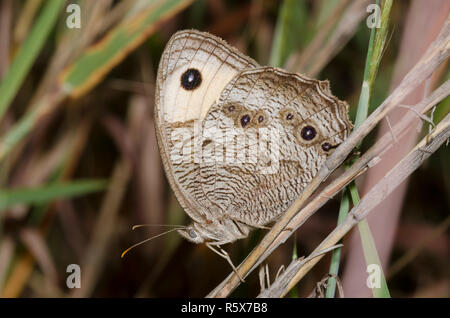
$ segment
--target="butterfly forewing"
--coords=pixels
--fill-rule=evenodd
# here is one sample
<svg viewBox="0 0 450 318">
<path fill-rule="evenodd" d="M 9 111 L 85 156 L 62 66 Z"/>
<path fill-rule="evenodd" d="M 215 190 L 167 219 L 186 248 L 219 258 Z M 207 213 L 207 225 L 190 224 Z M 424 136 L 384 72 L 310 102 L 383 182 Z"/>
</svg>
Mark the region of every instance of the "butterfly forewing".
<svg viewBox="0 0 450 318">
<path fill-rule="evenodd" d="M 197 123 L 201 128 L 201 121 L 219 96 L 222 90 L 237 73 L 241 70 L 258 66 L 256 62 L 225 43 L 224 41 L 212 35 L 192 30 L 179 32 L 172 36 L 163 53 L 157 75 L 155 116 L 158 141 L 163 162 L 167 177 L 180 203 L 189 215 L 197 222 L 204 220 L 205 216 L 209 216 L 209 200 L 201 193 L 199 185 L 199 164 L 194 161 L 194 127 Z"/>
<path fill-rule="evenodd" d="M 223 91 L 217 103 L 209 111 L 204 121 L 204 130 L 212 126 L 228 135 L 235 134 L 234 138 L 221 137 L 207 144 L 210 148 L 227 154 L 217 156 L 215 161 L 201 163 L 201 179 L 199 183 L 209 200 L 218 204 L 223 216 L 253 226 L 262 226 L 272 221 L 285 211 L 313 178 L 332 150 L 346 138 L 352 126 L 347 115 L 347 105 L 340 101 L 329 92 L 328 84 L 270 67 L 262 67 L 241 72 Z"/>
<path fill-rule="evenodd" d="M 227 83 L 241 70 L 252 67 L 256 67 L 257 63 L 229 46 L 222 40 L 209 34 L 191 30 L 176 33 L 171 39 L 164 50 L 158 76 L 159 96 L 158 112 L 166 123 L 183 122 L 191 120 L 202 119 L 219 95 Z M 195 87 L 183 87 L 181 77 L 189 70 L 197 70 L 199 77 L 199 85 Z"/>
</svg>

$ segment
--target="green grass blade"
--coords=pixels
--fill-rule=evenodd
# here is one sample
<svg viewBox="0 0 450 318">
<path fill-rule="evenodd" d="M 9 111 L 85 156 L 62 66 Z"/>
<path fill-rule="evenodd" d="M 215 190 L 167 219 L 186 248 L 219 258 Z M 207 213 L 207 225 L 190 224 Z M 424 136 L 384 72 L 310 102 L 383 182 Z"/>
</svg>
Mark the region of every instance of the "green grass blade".
<svg viewBox="0 0 450 318">
<path fill-rule="evenodd" d="M 66 70 L 61 77 L 60 82 L 66 92 L 75 97 L 82 95 L 98 83 L 112 68 L 118 64 L 132 51 L 137 47 L 151 34 L 159 27 L 162 22 L 168 19 L 191 3 L 193 0 L 169 0 L 163 2 L 157 1 L 135 16 L 130 18 L 111 31 L 99 42 L 92 46 L 71 65 Z"/>
<path fill-rule="evenodd" d="M 365 66 L 363 82 L 354 125 L 357 129 L 367 117 L 373 86 L 382 56 L 387 36 L 389 17 L 392 4 L 392 0 L 387 0 L 383 2 L 381 13 L 380 29 L 373 28 L 371 32 Z M 361 240 L 367 265 L 372 264 L 376 264 L 379 266 L 381 275 L 380 279 L 381 283 L 380 288 L 372 288 L 373 297 L 390 297 L 390 295 L 374 241 L 367 221 L 363 219 L 358 226 L 360 232 Z M 336 262 L 339 262 L 340 254 L 340 249 L 333 250 L 332 262 L 330 266 L 330 274 L 337 274 L 339 266 Z M 354 205 L 358 204 L 359 200 L 359 195 L 354 181 L 349 186 L 353 204 Z M 327 297 L 334 297 L 336 283 L 334 279 L 330 279 L 330 283 L 326 293 Z M 341 207 L 347 207 L 339 210 L 339 221 L 348 214 L 349 206 L 341 202 Z"/>
<path fill-rule="evenodd" d="M 297 244 L 297 232 L 294 233 L 293 244 L 292 261 L 294 261 L 298 259 Z M 295 287 L 291 289 L 290 293 L 290 297 L 293 298 L 297 298 L 299 297 L 299 293 L 298 288 Z"/>
<path fill-rule="evenodd" d="M 64 2 L 60 0 L 50 0 L 45 2 L 45 5 L 35 24 L 33 26 L 31 32 L 20 49 L 17 55 L 14 59 L 9 69 L 0 85 L 0 121 L 8 108 L 12 100 L 17 93 L 26 76 L 37 57 L 58 18 L 58 14 Z"/>
<path fill-rule="evenodd" d="M 369 51 L 367 64 L 369 64 L 368 73 L 364 75 L 364 79 L 361 97 L 358 106 L 357 116 L 354 127 L 358 127 L 366 119 L 370 101 L 372 94 L 372 90 L 381 60 L 387 37 L 389 17 L 393 2 L 392 0 L 385 0 L 383 4 L 381 12 L 381 27 L 377 30 L 374 42 L 373 51 Z M 366 265 L 376 264 L 380 270 L 380 288 L 372 287 L 372 293 L 375 298 L 383 298 L 390 297 L 390 295 L 386 280 L 372 234 L 371 233 L 368 222 L 364 219 L 358 224 Z M 356 185 L 353 181 L 349 186 L 352 199 L 353 205 L 357 205 L 360 200 Z"/>
<path fill-rule="evenodd" d="M 367 117 L 370 98 L 370 89 L 371 85 L 367 82 L 369 78 L 370 61 L 372 57 L 375 34 L 376 30 L 372 28 L 370 37 L 364 73 L 364 78 L 357 110 L 357 113 L 354 125 L 356 129 L 365 119 Z M 341 201 L 338 218 L 338 226 L 345 219 L 350 209 L 350 199 L 347 193 L 347 186 L 343 190 L 343 195 Z M 332 251 L 332 258 L 329 271 L 329 274 L 338 275 L 341 251 L 341 247 Z M 334 298 L 336 287 L 336 281 L 333 277 L 328 280 L 329 284 L 326 290 L 326 298 Z M 348 168 L 347 164 L 346 168 Z"/>
<path fill-rule="evenodd" d="M 102 190 L 107 186 L 107 182 L 104 180 L 79 180 L 68 183 L 51 183 L 53 184 L 32 188 L 8 189 L 0 189 L 0 211 L 20 204 L 37 205 L 46 203 L 53 200 L 79 196 L 90 193 Z"/>
<path fill-rule="evenodd" d="M 306 23 L 307 19 L 306 12 L 307 12 L 304 1 L 290 0 L 284 0 L 279 12 L 272 45 L 269 63 L 270 65 L 278 67 L 282 66 L 291 52 L 296 49 L 301 44 L 302 38 L 298 36 L 300 30 L 306 28 Z"/>
<path fill-rule="evenodd" d="M 7 133 L 0 141 L 0 163 L 7 156 L 16 145 L 28 135 L 44 113 L 54 104 L 58 103 L 68 95 L 78 97 L 86 93 L 102 80 L 111 69 L 118 64 L 155 31 L 165 21 L 190 4 L 193 0 L 169 0 L 167 1 L 155 1 L 147 5 L 147 9 L 143 10 L 136 16 L 129 18 L 105 35 L 102 40 L 88 48 L 73 64 L 68 66 L 59 78 L 59 85 L 55 90 L 53 95 L 48 95 L 38 101 Z"/>
<path fill-rule="evenodd" d="M 348 213 L 350 205 L 350 198 L 347 189 L 344 189 L 342 195 L 337 223 L 340 224 L 342 223 Z M 336 248 L 333 252 L 329 272 L 332 275 L 338 275 L 339 269 L 341 252 L 341 248 Z M 330 277 L 328 281 L 328 286 L 326 290 L 325 298 L 334 298 L 336 287 L 336 281 L 334 277 Z"/>
<path fill-rule="evenodd" d="M 372 289 L 372 293 L 375 298 L 390 298 L 390 294 L 385 277 L 378 254 L 374 240 L 370 230 L 370 228 L 366 218 L 358 223 L 358 227 L 360 234 L 366 265 L 372 264 L 376 264 L 380 270 L 380 288 L 374 287 Z M 355 205 L 359 203 L 360 199 L 358 191 L 356 186 L 353 181 L 349 186 L 353 204 Z"/>
<path fill-rule="evenodd" d="M 450 97 L 448 96 L 439 103 L 437 108 L 436 109 L 434 114 L 433 119 L 435 123 L 440 122 L 450 111 Z M 450 79 L 450 69 L 449 69 L 446 74 L 442 82 L 444 82 Z"/>
<path fill-rule="evenodd" d="M 366 66 L 364 72 L 364 77 L 359 100 L 357 110 L 357 112 L 354 125 L 354 129 L 357 129 L 364 121 L 367 118 L 370 101 L 372 84 L 370 80 L 371 80 L 370 76 L 371 72 L 370 70 L 372 66 L 371 64 L 371 60 L 373 57 L 373 49 L 376 30 L 372 28 L 370 37 L 368 51 L 366 59 Z"/>
<path fill-rule="evenodd" d="M 383 2 L 380 20 L 381 19 L 380 27 L 378 30 L 372 29 L 364 74 L 364 78 L 357 110 L 357 113 L 355 121 L 355 129 L 361 125 L 367 117 L 373 87 L 381 60 L 386 41 L 389 23 L 389 17 L 391 9 L 393 3 L 392 0 L 383 1 Z"/>
</svg>

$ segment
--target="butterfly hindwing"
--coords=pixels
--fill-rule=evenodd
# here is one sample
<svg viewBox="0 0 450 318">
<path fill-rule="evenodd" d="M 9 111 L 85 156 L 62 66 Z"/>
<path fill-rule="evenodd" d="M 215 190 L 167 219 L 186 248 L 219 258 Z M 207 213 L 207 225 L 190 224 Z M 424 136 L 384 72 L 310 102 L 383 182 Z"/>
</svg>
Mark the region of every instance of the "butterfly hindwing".
<svg viewBox="0 0 450 318">
<path fill-rule="evenodd" d="M 219 137 L 208 143 L 209 148 L 208 155 L 214 151 L 216 160 L 201 162 L 201 184 L 210 201 L 217 204 L 221 207 L 223 215 L 252 226 L 261 226 L 275 219 L 289 207 L 315 175 L 332 150 L 346 138 L 352 126 L 347 115 L 347 104 L 339 100 L 330 93 L 327 82 L 322 82 L 269 67 L 260 67 L 242 72 L 225 87 L 218 101 L 207 114 L 203 126 L 206 131 L 209 127 L 219 132 Z"/>
</svg>

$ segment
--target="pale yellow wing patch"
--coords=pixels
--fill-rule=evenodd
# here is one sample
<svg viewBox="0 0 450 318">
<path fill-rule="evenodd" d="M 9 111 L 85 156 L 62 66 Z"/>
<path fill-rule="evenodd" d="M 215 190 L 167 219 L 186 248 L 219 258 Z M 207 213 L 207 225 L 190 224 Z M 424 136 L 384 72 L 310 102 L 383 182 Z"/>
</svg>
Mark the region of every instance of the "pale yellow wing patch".
<svg viewBox="0 0 450 318">
<path fill-rule="evenodd" d="M 241 53 L 221 39 L 209 34 L 193 30 L 179 32 L 173 35 L 166 47 L 161 58 L 158 70 L 156 87 L 155 110 L 156 131 L 162 160 L 168 180 L 178 200 L 189 216 L 196 222 L 200 222 L 210 213 L 208 209 L 209 201 L 199 200 L 196 191 L 201 188 L 198 184 L 198 164 L 188 160 L 187 162 L 174 160 L 172 153 L 177 152 L 174 142 L 173 137 L 180 134 L 178 128 L 185 129 L 189 132 L 193 133 L 193 121 L 203 119 L 210 108 L 216 101 L 220 95 L 223 88 L 242 70 L 259 66 L 255 61 Z M 195 89 L 185 89 L 181 82 L 184 73 L 191 69 L 197 70 L 201 78 L 200 83 L 196 82 Z M 192 138 L 188 135 L 184 141 L 188 144 Z"/>
<path fill-rule="evenodd" d="M 247 68 L 257 67 L 257 63 L 229 46 L 222 40 L 209 34 L 196 31 L 183 31 L 174 35 L 168 44 L 163 54 L 163 61 L 159 71 L 161 72 L 160 93 L 161 99 L 159 105 L 160 118 L 168 123 L 183 122 L 204 118 L 209 109 L 219 96 L 225 85 L 240 71 Z M 201 83 L 197 88 L 190 90 L 184 89 L 181 83 L 181 77 L 189 69 L 198 70 L 201 76 Z"/>
</svg>

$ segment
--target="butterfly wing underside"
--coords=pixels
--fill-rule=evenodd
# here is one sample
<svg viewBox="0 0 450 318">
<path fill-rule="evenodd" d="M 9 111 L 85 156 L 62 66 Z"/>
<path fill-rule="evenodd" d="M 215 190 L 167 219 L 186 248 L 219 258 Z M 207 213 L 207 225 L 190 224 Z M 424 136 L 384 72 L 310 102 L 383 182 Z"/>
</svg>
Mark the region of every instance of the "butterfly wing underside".
<svg viewBox="0 0 450 318">
<path fill-rule="evenodd" d="M 198 193 L 201 188 L 199 174 L 199 166 L 186 156 L 186 147 L 179 147 L 193 142 L 194 126 L 196 122 L 201 122 L 210 108 L 218 98 L 222 90 L 239 71 L 259 66 L 256 62 L 230 46 L 220 39 L 207 33 L 190 30 L 176 33 L 170 40 L 163 53 L 158 70 L 156 89 L 155 108 L 155 117 L 158 142 L 163 163 L 169 182 L 180 203 L 190 217 L 195 221 L 200 222 L 205 219 L 205 198 Z M 181 82 L 188 70 L 194 70 L 200 74 L 200 81 L 196 82 L 195 88 L 186 89 Z"/>
<path fill-rule="evenodd" d="M 218 101 L 209 111 L 204 120 L 203 130 L 214 127 L 229 137 L 238 132 L 245 137 L 217 138 L 211 142 L 205 143 L 209 149 L 203 149 L 205 154 L 220 152 L 213 160 L 202 160 L 200 170 L 202 191 L 211 203 L 220 207 L 222 216 L 255 227 L 259 227 L 274 220 L 289 207 L 315 175 L 333 149 L 346 138 L 352 127 L 347 115 L 348 105 L 332 95 L 329 88 L 328 82 L 315 80 L 270 67 L 260 67 L 242 72 L 229 83 L 222 92 Z"/>
</svg>

